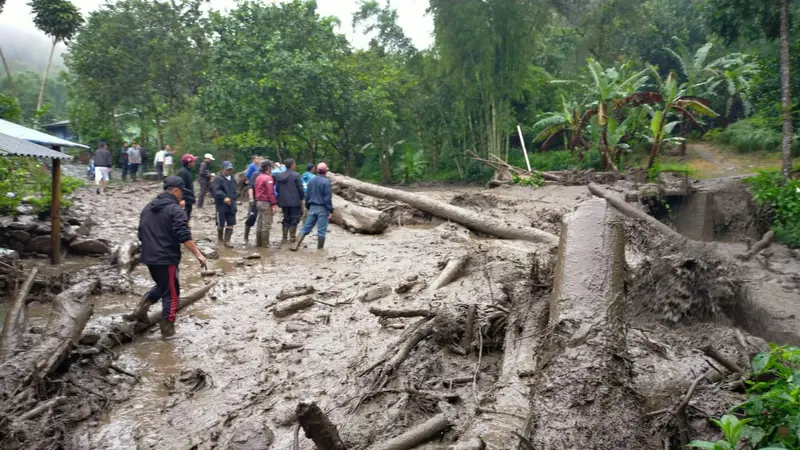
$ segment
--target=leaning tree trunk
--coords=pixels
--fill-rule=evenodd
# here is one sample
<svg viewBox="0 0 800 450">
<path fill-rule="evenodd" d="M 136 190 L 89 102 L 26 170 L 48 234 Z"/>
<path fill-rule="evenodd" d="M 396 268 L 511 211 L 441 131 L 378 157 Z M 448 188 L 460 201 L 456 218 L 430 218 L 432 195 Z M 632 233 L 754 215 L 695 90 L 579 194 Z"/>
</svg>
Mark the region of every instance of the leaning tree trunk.
<svg viewBox="0 0 800 450">
<path fill-rule="evenodd" d="M 34 266 L 31 270 L 25 282 L 19 289 L 15 298 L 7 308 L 3 328 L 0 332 L 0 359 L 5 359 L 13 355 L 15 351 L 22 341 L 22 337 L 27 320 L 27 310 L 26 297 L 33 285 L 39 268 Z"/>
<path fill-rule="evenodd" d="M 92 312 L 92 305 L 87 299 L 98 283 L 97 278 L 76 284 L 59 295 L 52 302 L 52 310 L 44 330 L 41 341 L 30 349 L 11 358 L 0 365 L 0 405 L 7 402 L 27 388 L 36 388 L 36 384 L 55 371 L 65 361 L 81 334 Z"/>
<path fill-rule="evenodd" d="M 55 39 L 53 39 L 53 43 L 51 49 L 50 55 L 48 61 L 43 77 L 39 95 L 36 109 L 39 110 L 42 106 L 46 83 L 54 54 L 55 49 L 58 41 Z"/>
<path fill-rule="evenodd" d="M 557 245 L 559 239 L 550 233 L 531 227 L 515 227 L 505 224 L 494 218 L 426 197 L 419 194 L 378 186 L 340 175 L 329 174 L 330 179 L 341 186 L 351 188 L 364 194 L 392 201 L 397 201 L 405 203 L 415 208 L 441 218 L 461 224 L 471 229 L 504 239 L 517 239 L 553 245 Z"/>
<path fill-rule="evenodd" d="M 384 232 L 388 226 L 390 221 L 389 215 L 383 212 L 373 209 L 354 204 L 334 194 L 333 201 L 334 211 L 331 218 L 331 222 L 341 226 L 347 230 L 354 233 L 371 234 L 380 234 Z"/>
<path fill-rule="evenodd" d="M 792 166 L 792 148 L 793 134 L 790 74 L 789 33 L 789 17 L 788 0 L 781 0 L 780 5 L 780 44 L 781 78 L 783 116 L 782 164 L 782 173 L 785 178 L 789 178 Z"/>
<path fill-rule="evenodd" d="M 10 68 L 5 58 L 0 46 L 0 59 L 2 62 L 8 78 L 10 90 L 13 98 L 17 99 L 17 93 L 16 89 L 11 72 L 10 73 Z"/>
<path fill-rule="evenodd" d="M 628 387 L 630 374 L 626 356 L 626 343 L 624 327 L 625 239 L 622 217 L 602 200 L 594 199 L 584 203 L 563 222 L 549 309 L 549 318 L 538 354 L 536 381 L 531 388 L 531 420 L 529 426 L 532 448 L 546 450 L 588 448 L 603 449 L 630 448 L 654 448 L 644 443 L 636 431 L 642 418 L 643 407 Z"/>
</svg>

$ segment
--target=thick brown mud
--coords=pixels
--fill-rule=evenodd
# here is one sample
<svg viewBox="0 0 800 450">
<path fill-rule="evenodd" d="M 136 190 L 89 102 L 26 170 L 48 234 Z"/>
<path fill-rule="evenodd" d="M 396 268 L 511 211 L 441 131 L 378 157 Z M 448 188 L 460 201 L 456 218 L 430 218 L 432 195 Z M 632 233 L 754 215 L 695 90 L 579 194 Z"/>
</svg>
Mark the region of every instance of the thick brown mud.
<svg viewBox="0 0 800 450">
<path fill-rule="evenodd" d="M 530 418 L 522 418 L 521 400 L 531 397 L 537 378 L 534 357 L 546 328 L 547 300 L 552 281 L 547 274 L 532 274 L 533 265 L 544 270 L 554 258 L 553 247 L 524 242 L 496 240 L 435 219 L 426 223 L 392 227 L 381 235 L 351 234 L 332 224 L 325 250 L 317 252 L 315 236 L 309 236 L 297 254 L 279 246 L 280 214 L 273 226 L 272 248 L 260 250 L 243 245 L 243 226 L 247 206 L 241 205 L 234 249 L 217 248 L 213 209 L 195 209 L 192 225 L 196 240 L 205 247 L 216 248 L 218 258 L 209 261 L 209 270 L 219 270 L 218 285 L 203 299 L 178 314 L 178 339 L 162 342 L 157 327 L 128 344 L 115 348 L 115 364 L 141 377 L 141 382 L 118 372 L 88 375 L 84 383 L 102 385 L 109 396 L 102 413 L 90 415 L 66 435 L 67 448 L 128 449 L 265 449 L 315 448 L 302 432 L 297 439 L 294 413 L 299 402 L 313 399 L 336 425 L 347 448 L 364 449 L 393 437 L 442 413 L 455 425 L 419 449 L 446 449 L 462 436 L 472 439 L 505 414 L 508 430 L 523 432 Z M 646 412 L 672 406 L 708 362 L 695 349 L 712 342 L 747 366 L 746 353 L 736 345 L 738 337 L 730 327 L 736 319 L 712 323 L 676 320 L 668 323 L 653 314 L 631 314 L 624 329 L 627 401 L 636 401 Z M 559 235 L 563 218 L 592 197 L 585 186 L 547 186 L 535 190 L 513 187 L 487 191 L 479 188 L 418 189 L 424 194 L 513 224 L 528 225 Z M 91 236 L 117 244 L 134 238 L 140 210 L 158 191 L 157 184 L 141 183 L 117 188 L 100 197 L 89 189 L 81 191 L 72 206 L 75 216 L 95 219 Z M 800 329 L 792 308 L 798 308 L 797 256 L 774 244 L 770 259 L 760 255 L 744 267 L 757 305 L 780 321 L 782 330 Z M 94 296 L 94 322 L 132 309 L 151 284 L 146 267 L 132 270 L 130 291 L 122 294 L 108 291 Z M 278 319 L 273 312 L 280 291 L 302 285 L 314 286 L 313 305 Z M 637 241 L 626 226 L 627 239 L 636 241 L 625 250 L 629 282 L 648 261 L 648 253 L 658 242 Z M 462 275 L 441 289 L 430 292 L 424 286 L 434 281 L 449 260 L 467 254 L 471 257 Z M 181 288 L 185 293 L 209 281 L 188 253 L 180 267 Z M 430 310 L 437 318 L 378 318 L 368 308 Z M 404 338 L 430 322 L 430 330 L 397 366 L 391 365 Z M 724 398 L 699 389 L 697 407 L 710 412 L 725 411 Z M 29 309 L 31 327 L 43 326 L 50 306 L 34 302 Z M 68 259 L 62 270 L 75 273 L 99 263 L 96 258 Z M 382 285 L 404 288 L 365 304 L 362 294 Z M 465 342 L 466 317 L 471 305 L 478 311 L 473 340 Z M 744 244 L 720 244 L 720 252 L 736 254 Z M 691 429 L 713 436 L 713 427 L 700 424 Z M 637 434 L 658 423 L 643 423 L 630 433 Z M 555 365 L 548 374 L 555 379 L 562 375 Z M 77 362 L 78 367 L 92 367 L 89 358 Z M 520 440 L 508 431 L 503 442 Z M 584 239 L 599 238 L 589 228 Z M 757 326 L 745 330 L 757 335 Z M 504 359 L 504 350 L 516 352 Z M 791 343 L 797 336 L 784 334 Z"/>
</svg>

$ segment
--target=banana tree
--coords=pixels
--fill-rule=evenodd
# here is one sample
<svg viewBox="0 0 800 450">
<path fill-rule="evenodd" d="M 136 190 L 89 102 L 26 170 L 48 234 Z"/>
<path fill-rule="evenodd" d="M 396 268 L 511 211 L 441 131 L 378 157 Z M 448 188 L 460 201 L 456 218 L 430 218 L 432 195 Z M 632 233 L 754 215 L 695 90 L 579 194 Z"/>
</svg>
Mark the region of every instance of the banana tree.
<svg viewBox="0 0 800 450">
<path fill-rule="evenodd" d="M 603 168 L 618 171 L 610 156 L 608 134 L 609 108 L 614 107 L 629 106 L 626 102 L 619 100 L 623 98 L 630 98 L 639 89 L 644 86 L 649 78 L 647 74 L 648 70 L 638 72 L 626 78 L 615 68 L 604 69 L 595 59 L 588 58 L 588 67 L 594 82 L 594 90 L 597 100 L 597 111 L 598 123 L 601 128 L 600 139 L 600 151 L 602 152 Z M 628 67 L 623 66 L 622 72 Z"/>
<path fill-rule="evenodd" d="M 667 121 L 671 114 L 677 114 L 682 122 L 689 122 L 701 128 L 701 125 L 697 119 L 696 114 L 715 118 L 718 114 L 711 109 L 711 102 L 707 99 L 686 94 L 686 85 L 677 83 L 675 74 L 671 72 L 663 84 L 661 93 L 650 92 L 633 94 L 630 101 L 642 104 L 650 104 L 663 103 L 663 109 L 655 110 L 652 117 L 650 129 L 652 133 L 652 144 L 647 169 L 652 168 L 660 148 L 665 141 L 665 131 L 671 131 L 675 124 L 671 122 L 668 130 Z"/>
<path fill-rule="evenodd" d="M 594 108 L 582 113 L 583 106 L 573 102 L 568 102 L 562 94 L 562 111 L 546 113 L 544 117 L 534 124 L 533 129 L 540 130 L 533 140 L 534 143 L 542 142 L 540 149 L 545 150 L 551 147 L 559 137 L 563 139 L 565 149 L 578 152 L 578 159 L 583 159 L 582 149 L 588 148 L 588 143 L 583 136 L 583 130 L 587 125 L 592 116 L 598 111 Z"/>
</svg>

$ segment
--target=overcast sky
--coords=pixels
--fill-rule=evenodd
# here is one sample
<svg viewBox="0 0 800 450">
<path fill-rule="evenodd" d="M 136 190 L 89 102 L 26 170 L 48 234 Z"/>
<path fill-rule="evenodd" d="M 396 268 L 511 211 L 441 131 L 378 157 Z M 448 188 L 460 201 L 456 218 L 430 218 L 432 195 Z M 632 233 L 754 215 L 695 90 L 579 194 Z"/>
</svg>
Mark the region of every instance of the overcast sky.
<svg viewBox="0 0 800 450">
<path fill-rule="evenodd" d="M 429 47 L 432 42 L 432 33 L 433 29 L 432 20 L 426 13 L 428 5 L 428 0 L 390 0 L 393 7 L 397 9 L 399 23 L 418 48 L 423 49 Z M 358 0 L 317 0 L 318 8 L 321 15 L 331 15 L 339 18 L 342 25 L 340 31 L 347 35 L 351 42 L 358 47 L 364 48 L 369 43 L 369 38 L 360 33 L 354 33 L 352 29 L 352 14 L 357 10 Z M 9 26 L 31 30 L 35 29 L 29 7 L 27 6 L 28 0 L 7 0 L 4 11 L 0 16 L 0 26 L 5 27 Z M 71 0 L 80 7 L 85 15 L 105 3 L 105 0 Z M 231 9 L 235 4 L 235 0 L 211 0 L 210 4 L 213 9 L 220 10 Z M 276 2 L 279 0 L 263 0 L 269 2 Z"/>
</svg>

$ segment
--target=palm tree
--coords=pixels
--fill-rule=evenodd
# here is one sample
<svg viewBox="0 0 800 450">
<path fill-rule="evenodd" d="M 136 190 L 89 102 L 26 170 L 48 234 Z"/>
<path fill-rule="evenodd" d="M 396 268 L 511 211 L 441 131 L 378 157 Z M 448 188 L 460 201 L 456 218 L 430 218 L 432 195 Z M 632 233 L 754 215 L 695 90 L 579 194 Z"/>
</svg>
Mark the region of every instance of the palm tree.
<svg viewBox="0 0 800 450">
<path fill-rule="evenodd" d="M 31 0 L 29 4 L 35 16 L 34 23 L 39 29 L 52 38 L 53 42 L 47 65 L 43 77 L 39 96 L 37 104 L 37 110 L 41 109 L 46 82 L 51 65 L 56 45 L 60 42 L 67 42 L 74 36 L 82 24 L 83 19 L 78 8 L 67 0 Z"/>
<path fill-rule="evenodd" d="M 8 64 L 5 58 L 0 46 L 0 60 L 2 60 L 3 65 L 7 75 L 9 82 L 9 86 L 11 91 L 12 97 L 17 98 L 16 88 L 13 82 L 13 78 Z M 2 13 L 5 4 L 5 0 L 0 0 L 0 13 Z"/>
</svg>

